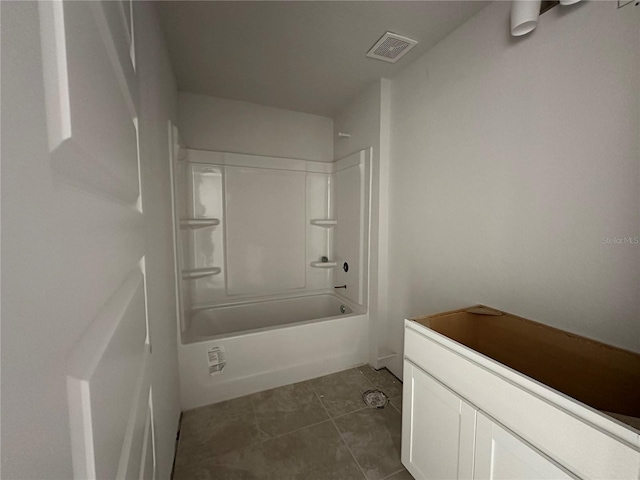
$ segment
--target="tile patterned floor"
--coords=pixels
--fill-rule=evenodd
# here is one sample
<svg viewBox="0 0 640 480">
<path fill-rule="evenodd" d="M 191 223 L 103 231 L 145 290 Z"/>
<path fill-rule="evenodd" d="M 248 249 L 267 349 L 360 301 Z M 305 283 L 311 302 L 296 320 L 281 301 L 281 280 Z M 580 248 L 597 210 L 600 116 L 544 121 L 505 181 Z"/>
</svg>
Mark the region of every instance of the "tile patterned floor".
<svg viewBox="0 0 640 480">
<path fill-rule="evenodd" d="M 242 480 L 246 479 L 285 480 L 413 480 L 400 461 L 402 384 L 386 370 L 375 371 L 370 366 L 363 366 L 323 377 L 184 412 L 173 480 Z M 386 393 L 391 400 L 385 409 L 370 409 L 362 403 L 361 393 L 375 387 Z"/>
</svg>

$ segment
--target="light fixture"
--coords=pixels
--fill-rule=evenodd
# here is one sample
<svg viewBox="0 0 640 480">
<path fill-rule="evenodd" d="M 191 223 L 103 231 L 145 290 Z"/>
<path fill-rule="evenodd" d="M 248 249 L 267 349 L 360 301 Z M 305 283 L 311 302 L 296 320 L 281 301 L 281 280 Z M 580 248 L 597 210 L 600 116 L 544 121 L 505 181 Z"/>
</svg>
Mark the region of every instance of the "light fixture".
<svg viewBox="0 0 640 480">
<path fill-rule="evenodd" d="M 536 28 L 538 21 L 541 5 L 541 0 L 512 0 L 511 17 L 511 34 L 514 36 L 522 36 L 532 31 Z M 573 0 L 565 0 L 569 2 Z"/>
</svg>

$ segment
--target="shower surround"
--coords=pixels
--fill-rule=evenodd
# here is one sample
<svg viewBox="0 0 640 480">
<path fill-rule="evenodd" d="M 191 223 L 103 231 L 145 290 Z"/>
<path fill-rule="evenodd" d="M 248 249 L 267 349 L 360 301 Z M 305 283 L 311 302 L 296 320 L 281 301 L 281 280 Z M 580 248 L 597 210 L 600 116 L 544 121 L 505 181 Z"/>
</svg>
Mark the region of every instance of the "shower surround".
<svg viewBox="0 0 640 480">
<path fill-rule="evenodd" d="M 181 313 L 178 328 L 182 407 L 188 409 L 335 372 L 366 362 L 368 349 L 368 319 L 367 310 L 370 167 L 371 150 L 363 150 L 333 163 L 199 150 L 185 150 L 182 155 L 176 154 L 173 163 L 177 250 L 177 280 Z"/>
</svg>

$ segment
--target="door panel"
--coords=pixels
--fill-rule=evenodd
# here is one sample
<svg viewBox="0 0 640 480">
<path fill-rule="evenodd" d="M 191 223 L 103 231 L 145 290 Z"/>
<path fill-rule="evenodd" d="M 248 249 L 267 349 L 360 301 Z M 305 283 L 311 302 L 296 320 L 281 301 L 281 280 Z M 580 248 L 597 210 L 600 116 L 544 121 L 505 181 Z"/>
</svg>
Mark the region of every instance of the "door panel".
<svg viewBox="0 0 640 480">
<path fill-rule="evenodd" d="M 129 419 L 120 457 L 117 478 L 133 479 L 138 477 L 140 472 L 145 468 L 145 461 L 151 460 L 151 467 L 156 466 L 152 452 L 150 458 L 146 450 L 154 445 L 153 439 L 152 423 L 153 413 L 151 399 L 150 370 L 150 362 L 146 361 L 141 372 L 129 415 Z"/>
<path fill-rule="evenodd" d="M 128 53 L 125 15 L 121 2 L 64 2 L 43 0 L 39 4 L 49 143 L 54 171 L 61 180 L 72 183 L 76 186 L 130 204 L 137 202 L 140 192 L 137 125 L 138 87 L 132 62 Z M 119 14 L 122 21 L 116 21 Z"/>
<path fill-rule="evenodd" d="M 149 391 L 149 408 L 147 412 L 144 431 L 144 436 L 142 444 L 142 453 L 138 478 L 141 480 L 151 480 L 155 478 L 156 461 L 155 456 L 155 439 L 153 425 L 152 391 Z M 133 472 L 125 478 L 135 478 Z"/>
<path fill-rule="evenodd" d="M 148 410 L 148 399 L 150 388 L 150 367 L 145 316 L 144 280 L 142 272 L 138 267 L 109 300 L 75 347 L 68 364 L 68 389 L 75 478 L 124 478 L 130 463 L 140 462 L 142 437 L 138 423 L 145 420 Z"/>
<path fill-rule="evenodd" d="M 139 90 L 135 61 L 135 19 L 129 2 L 65 2 L 41 1 L 39 7 L 47 124 L 52 176 L 56 182 L 74 186 L 68 201 L 80 206 L 88 193 L 101 201 L 101 212 L 109 212 L 98 220 L 111 227 L 107 234 L 112 237 L 110 283 L 96 282 L 97 287 L 106 290 L 106 302 L 82 323 L 89 325 L 71 347 L 66 370 L 74 478 L 155 478 L 153 414 L 150 401 L 151 348 L 147 314 L 144 226 L 142 212 L 138 134 L 138 102 Z M 87 259 L 77 267 L 92 280 L 106 276 L 101 260 Z"/>
</svg>

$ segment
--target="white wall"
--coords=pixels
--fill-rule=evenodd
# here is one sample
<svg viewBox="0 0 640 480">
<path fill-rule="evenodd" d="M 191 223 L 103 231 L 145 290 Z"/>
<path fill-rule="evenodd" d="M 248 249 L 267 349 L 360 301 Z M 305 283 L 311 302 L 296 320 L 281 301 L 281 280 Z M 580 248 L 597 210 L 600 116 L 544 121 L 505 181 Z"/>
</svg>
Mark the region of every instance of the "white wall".
<svg viewBox="0 0 640 480">
<path fill-rule="evenodd" d="M 141 88 L 139 125 L 144 219 L 139 223 L 137 210 L 129 205 L 121 205 L 55 177 L 48 147 L 37 2 L 2 2 L 2 414 L 2 478 L 19 479 L 72 478 L 72 466 L 66 381 L 66 363 L 70 350 L 90 324 L 96 312 L 122 280 L 120 273 L 137 260 L 126 256 L 128 239 L 137 246 L 137 239 L 144 235 L 147 275 L 148 307 L 153 365 L 152 376 L 154 399 L 158 478 L 169 478 L 179 411 L 175 326 L 175 297 L 172 280 L 171 225 L 169 187 L 167 122 L 175 110 L 175 87 L 152 4 L 136 3 L 136 34 L 138 66 Z"/>
<path fill-rule="evenodd" d="M 334 155 L 336 159 L 343 158 L 355 152 L 368 147 L 375 147 L 374 158 L 379 159 L 380 125 L 382 80 L 378 81 L 364 90 L 348 105 L 334 117 Z M 339 132 L 350 134 L 350 137 L 338 137 Z"/>
<path fill-rule="evenodd" d="M 640 245 L 604 244 L 603 237 L 640 236 L 640 90 L 638 82 L 640 75 L 640 9 L 630 5 L 617 11 L 616 2 L 584 2 L 572 7 L 557 7 L 544 14 L 533 34 L 519 40 L 508 36 L 509 2 L 494 2 L 393 79 L 390 214 L 390 308 L 395 346 L 402 347 L 402 318 L 481 303 L 632 350 L 640 351 Z M 393 362 L 394 373 L 400 374 L 400 362 Z"/>
<path fill-rule="evenodd" d="M 179 93 L 179 126 L 181 134 L 189 148 L 195 149 L 230 152 L 328 162 L 333 162 L 333 122 L 330 118 L 238 101 L 186 93 Z"/>
<path fill-rule="evenodd" d="M 370 337 L 369 342 L 369 363 L 377 368 L 385 365 L 379 358 L 390 353 L 391 349 L 388 339 L 387 286 L 388 202 L 389 134 L 390 100 L 390 80 L 382 79 L 363 91 L 334 118 L 334 155 L 337 160 L 354 152 L 367 148 L 372 148 L 371 171 L 371 208 L 369 294 Z M 339 132 L 350 134 L 350 137 L 338 137 Z"/>
</svg>

